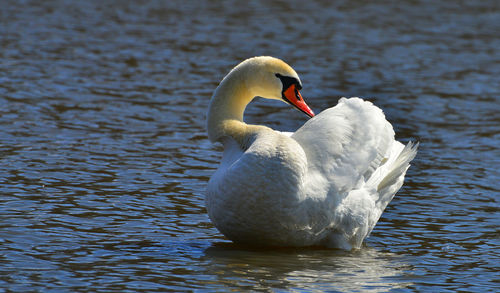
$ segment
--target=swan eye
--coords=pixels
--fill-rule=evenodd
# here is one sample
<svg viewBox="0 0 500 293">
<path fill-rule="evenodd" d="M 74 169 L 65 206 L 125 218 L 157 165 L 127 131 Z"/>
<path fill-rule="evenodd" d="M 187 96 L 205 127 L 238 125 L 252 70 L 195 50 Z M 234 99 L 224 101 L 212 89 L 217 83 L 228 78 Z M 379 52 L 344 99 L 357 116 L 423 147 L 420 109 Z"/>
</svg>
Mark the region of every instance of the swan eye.
<svg viewBox="0 0 500 293">
<path fill-rule="evenodd" d="M 275 76 L 279 78 L 282 83 L 283 87 L 283 91 L 284 91 L 291 87 L 289 86 L 295 85 L 298 90 L 301 90 L 302 88 L 302 87 L 298 79 L 294 77 L 286 76 L 284 76 L 278 73 L 276 73 Z"/>
<path fill-rule="evenodd" d="M 295 94 L 298 101 L 302 100 L 301 99 L 300 94 L 299 96 L 299 92 L 297 88 L 298 87 L 294 87 L 295 91 Z"/>
</svg>

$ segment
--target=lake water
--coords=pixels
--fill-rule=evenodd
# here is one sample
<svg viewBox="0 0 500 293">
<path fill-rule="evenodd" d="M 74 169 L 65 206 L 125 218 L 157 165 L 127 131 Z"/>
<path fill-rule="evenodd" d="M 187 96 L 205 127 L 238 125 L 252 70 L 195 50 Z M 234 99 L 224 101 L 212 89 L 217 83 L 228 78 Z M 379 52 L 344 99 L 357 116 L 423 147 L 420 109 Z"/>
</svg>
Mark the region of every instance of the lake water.
<svg viewBox="0 0 500 293">
<path fill-rule="evenodd" d="M 500 290 L 500 1 L 472 1 L 278 1 L 3 1 L 0 10 L 0 292 L 129 292 L 200 291 L 351 292 L 492 292 Z M 301 77 L 304 87 L 302 93 L 315 113 L 336 104 L 341 96 L 362 96 L 383 108 L 400 141 L 419 140 L 419 153 L 407 175 L 405 186 L 400 190 L 361 249 L 351 252 L 323 249 L 281 249 L 259 250 L 234 245 L 220 234 L 209 221 L 204 206 L 205 185 L 221 159 L 221 146 L 209 144 L 205 131 L 205 115 L 211 94 L 224 75 L 241 60 L 258 55 L 270 55 L 281 58 L 293 66 Z M 293 131 L 306 121 L 306 116 L 282 103 L 256 100 L 246 112 L 246 121 L 265 124 L 277 129 Z"/>
</svg>

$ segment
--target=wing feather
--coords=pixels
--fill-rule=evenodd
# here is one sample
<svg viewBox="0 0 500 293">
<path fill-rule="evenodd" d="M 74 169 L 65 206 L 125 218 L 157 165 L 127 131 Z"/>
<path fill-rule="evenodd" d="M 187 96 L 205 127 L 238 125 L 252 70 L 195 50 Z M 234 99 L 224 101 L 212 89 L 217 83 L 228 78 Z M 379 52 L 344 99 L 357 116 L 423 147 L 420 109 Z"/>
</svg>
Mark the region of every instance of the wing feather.
<svg viewBox="0 0 500 293">
<path fill-rule="evenodd" d="M 299 128 L 292 136 L 302 147 L 306 153 L 309 169 L 314 170 L 325 176 L 327 180 L 331 183 L 338 193 L 345 192 L 357 188 L 366 182 L 376 169 L 383 164 L 389 154 L 391 146 L 394 140 L 394 132 L 390 123 L 386 120 L 382 110 L 375 106 L 370 102 L 357 98 L 341 98 L 338 105 L 322 112 Z"/>
</svg>

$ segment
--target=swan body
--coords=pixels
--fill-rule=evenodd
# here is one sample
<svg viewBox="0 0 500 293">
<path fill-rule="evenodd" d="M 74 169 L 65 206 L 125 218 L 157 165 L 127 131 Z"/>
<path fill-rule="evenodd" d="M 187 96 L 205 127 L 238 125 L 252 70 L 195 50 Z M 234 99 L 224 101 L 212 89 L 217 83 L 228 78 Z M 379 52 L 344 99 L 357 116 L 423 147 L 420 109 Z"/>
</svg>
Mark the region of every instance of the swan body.
<svg viewBox="0 0 500 293">
<path fill-rule="evenodd" d="M 346 249 L 359 248 L 364 240 L 370 233 L 387 205 L 402 185 L 409 164 L 416 154 L 416 147 L 411 143 L 405 146 L 394 139 L 394 131 L 381 110 L 371 103 L 358 98 L 341 99 L 337 106 L 328 109 L 315 116 L 303 100 L 298 90 L 302 87 L 299 77 L 293 69 L 281 60 L 270 57 L 255 57 L 246 60 L 234 68 L 223 80 L 212 97 L 207 118 L 208 135 L 211 141 L 223 143 L 224 149 L 223 157 L 219 167 L 208 183 L 206 205 L 210 219 L 225 236 L 238 243 L 263 246 L 311 246 L 316 245 Z M 246 106 L 255 96 L 283 100 L 312 117 L 294 133 L 284 133 L 259 125 L 249 125 L 243 122 L 243 113 Z"/>
</svg>

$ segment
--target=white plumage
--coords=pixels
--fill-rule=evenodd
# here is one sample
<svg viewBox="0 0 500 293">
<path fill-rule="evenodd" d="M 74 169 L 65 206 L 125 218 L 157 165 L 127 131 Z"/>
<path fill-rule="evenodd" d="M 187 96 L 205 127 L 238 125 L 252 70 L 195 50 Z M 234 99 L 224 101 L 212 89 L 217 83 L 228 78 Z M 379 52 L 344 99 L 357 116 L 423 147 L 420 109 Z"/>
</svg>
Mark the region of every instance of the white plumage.
<svg viewBox="0 0 500 293">
<path fill-rule="evenodd" d="M 406 147 L 394 140 L 394 131 L 381 110 L 371 103 L 357 98 L 341 99 L 337 106 L 327 109 L 309 120 L 293 134 L 288 135 L 263 126 L 248 125 L 243 122 L 243 112 L 246 105 L 256 96 L 284 100 L 313 116 L 296 89 L 296 101 L 289 95 L 287 79 L 276 77 L 276 73 L 291 78 L 297 88 L 301 88 L 300 80 L 295 72 L 281 60 L 269 57 L 256 57 L 244 61 L 229 73 L 214 93 L 207 118 L 209 137 L 224 144 L 224 154 L 219 168 L 209 181 L 206 200 L 208 213 L 215 226 L 227 237 L 236 242 L 255 245 L 278 246 L 302 246 L 319 245 L 344 249 L 359 248 L 374 227 L 384 209 L 402 185 L 409 163 L 416 154 L 416 147 L 409 143 Z"/>
</svg>

